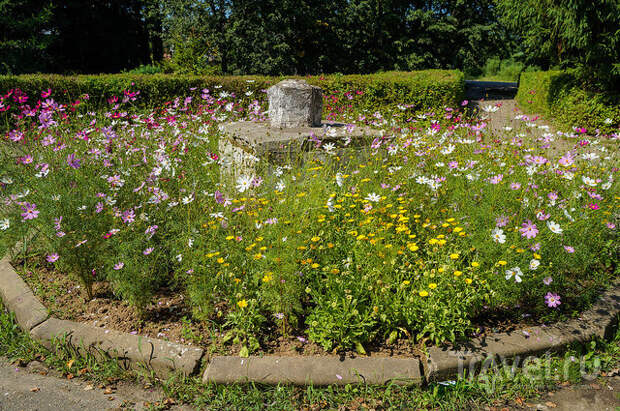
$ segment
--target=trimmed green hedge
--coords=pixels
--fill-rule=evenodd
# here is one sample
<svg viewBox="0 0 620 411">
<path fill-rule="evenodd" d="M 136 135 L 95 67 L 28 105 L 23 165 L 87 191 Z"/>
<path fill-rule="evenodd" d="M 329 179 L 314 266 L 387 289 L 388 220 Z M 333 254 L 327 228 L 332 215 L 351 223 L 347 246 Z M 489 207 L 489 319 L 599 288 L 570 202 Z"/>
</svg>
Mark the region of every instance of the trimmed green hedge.
<svg viewBox="0 0 620 411">
<path fill-rule="evenodd" d="M 12 89 L 20 89 L 36 101 L 43 90 L 52 89 L 52 97 L 59 101 L 66 102 L 82 98 L 86 93 L 90 97 L 88 104 L 89 109 L 96 109 L 108 107 L 107 97 L 115 96 L 122 97 L 125 90 L 140 91 L 140 95 L 136 103 L 141 106 L 155 107 L 179 97 L 193 96 L 198 97 L 202 89 L 210 89 L 213 95 L 219 90 L 234 93 L 240 98 L 264 100 L 264 95 L 262 91 L 285 77 L 243 76 L 189 76 L 158 74 L 150 75 L 125 74 L 64 76 L 60 75 L 38 75 L 0 76 L 0 90 L 3 94 Z M 345 103 L 348 99 L 344 92 L 359 91 L 364 93 L 350 100 L 351 104 L 359 108 L 372 110 L 389 106 L 393 107 L 400 104 L 413 105 L 418 108 L 439 108 L 445 105 L 456 106 L 464 97 L 464 76 L 460 71 L 440 70 L 428 70 L 413 72 L 390 72 L 367 75 L 332 75 L 304 77 L 309 83 L 321 86 L 326 96 L 335 93 L 335 97 Z M 244 96 L 247 91 L 253 92 L 252 96 Z"/>
<path fill-rule="evenodd" d="M 542 114 L 548 117 L 560 128 L 579 127 L 584 127 L 591 131 L 598 128 L 603 133 L 617 132 L 620 121 L 620 94 L 614 93 L 597 93 L 584 90 L 580 85 L 573 71 L 546 71 L 544 72 L 525 72 L 521 74 L 518 92 L 516 98 L 519 104 L 526 112 Z M 611 119 L 611 124 L 606 123 L 606 119 Z"/>
</svg>

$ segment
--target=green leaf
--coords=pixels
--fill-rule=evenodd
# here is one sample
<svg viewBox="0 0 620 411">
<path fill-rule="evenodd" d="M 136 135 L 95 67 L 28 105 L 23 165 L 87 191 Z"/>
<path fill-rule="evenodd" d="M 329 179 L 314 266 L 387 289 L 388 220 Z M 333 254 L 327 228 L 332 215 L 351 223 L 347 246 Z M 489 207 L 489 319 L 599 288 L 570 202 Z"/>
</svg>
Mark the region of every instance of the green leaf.
<svg viewBox="0 0 620 411">
<path fill-rule="evenodd" d="M 360 342 L 355 342 L 355 347 L 357 352 L 362 355 L 366 355 L 367 353 L 363 346 Z"/>
</svg>

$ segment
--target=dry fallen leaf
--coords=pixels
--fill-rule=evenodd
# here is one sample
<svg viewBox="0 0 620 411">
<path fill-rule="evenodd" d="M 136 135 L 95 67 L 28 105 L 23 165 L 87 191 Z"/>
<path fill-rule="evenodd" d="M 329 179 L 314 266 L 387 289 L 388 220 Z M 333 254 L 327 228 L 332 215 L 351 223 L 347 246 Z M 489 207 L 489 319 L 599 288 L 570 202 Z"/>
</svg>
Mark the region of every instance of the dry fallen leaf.
<svg viewBox="0 0 620 411">
<path fill-rule="evenodd" d="M 113 388 L 109 387 L 107 387 L 104 392 L 105 395 L 109 395 L 114 393 L 116 391 Z"/>
<path fill-rule="evenodd" d="M 593 383 L 589 384 L 590 387 L 595 390 L 600 390 L 601 388 L 601 386 L 595 383 Z"/>
<path fill-rule="evenodd" d="M 91 384 L 87 385 L 84 388 L 85 391 L 89 391 L 94 389 L 93 385 L 89 385 Z"/>
<path fill-rule="evenodd" d="M 558 405 L 550 401 L 546 401 L 548 402 L 544 402 L 546 403 L 544 404 L 550 408 L 556 408 L 557 406 Z"/>
<path fill-rule="evenodd" d="M 67 377 L 68 380 L 70 380 L 74 378 L 74 375 L 72 374 L 68 374 Z"/>
<path fill-rule="evenodd" d="M 169 406 L 176 404 L 175 400 L 172 398 L 166 398 L 168 399 L 164 400 L 164 405 Z"/>
<path fill-rule="evenodd" d="M 40 391 L 40 388 L 38 387 L 34 387 L 29 390 L 32 392 L 36 392 Z"/>
<path fill-rule="evenodd" d="M 72 360 L 68 361 L 66 365 L 68 367 L 66 368 L 71 368 L 75 361 L 73 358 Z"/>
</svg>

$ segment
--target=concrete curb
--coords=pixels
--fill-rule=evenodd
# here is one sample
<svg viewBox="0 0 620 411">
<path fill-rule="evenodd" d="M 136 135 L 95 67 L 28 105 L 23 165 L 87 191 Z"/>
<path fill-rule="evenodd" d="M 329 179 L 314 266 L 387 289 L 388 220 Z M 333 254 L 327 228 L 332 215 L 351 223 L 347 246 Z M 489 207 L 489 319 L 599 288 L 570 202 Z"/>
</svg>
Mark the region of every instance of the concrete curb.
<svg viewBox="0 0 620 411">
<path fill-rule="evenodd" d="M 365 357 L 342 359 L 336 356 L 298 357 L 269 356 L 244 358 L 229 356 L 214 356 L 203 374 L 203 382 L 226 383 L 253 382 L 266 384 L 327 385 L 341 385 L 358 383 L 373 384 L 418 384 L 451 378 L 508 360 L 517 365 L 523 357 L 562 350 L 574 342 L 586 342 L 596 337 L 607 338 L 611 336 L 620 312 L 620 280 L 616 280 L 610 289 L 603 293 L 591 309 L 583 313 L 580 318 L 563 324 L 533 327 L 512 333 L 499 333 L 483 338 L 475 339 L 460 347 L 431 347 L 425 358 Z M 48 312 L 13 268 L 7 256 L 0 260 L 0 297 L 9 310 L 14 312 L 19 326 L 49 349 L 53 349 L 53 341 L 58 340 L 80 352 L 116 358 L 126 367 L 138 368 L 145 366 L 164 377 L 176 371 L 189 375 L 198 372 L 204 353 L 203 349 L 146 337 L 99 328 L 80 323 L 49 317 Z"/>
<path fill-rule="evenodd" d="M 101 357 L 106 356 L 118 359 L 124 367 L 138 369 L 142 367 L 153 370 L 159 377 L 165 377 L 174 372 L 180 372 L 188 376 L 198 372 L 204 353 L 203 349 L 131 334 L 99 328 L 71 321 L 60 320 L 49 316 L 48 311 L 41 303 L 11 265 L 8 255 L 0 260 L 0 296 L 7 309 L 14 313 L 19 326 L 48 349 L 54 349 L 53 340 L 62 341 L 66 345 L 75 349 L 82 354 L 90 353 Z"/>
<path fill-rule="evenodd" d="M 198 371 L 203 353 L 203 349 L 195 347 L 184 346 L 176 343 L 100 328 L 70 321 L 56 319 L 52 317 L 30 331 L 30 335 L 49 349 L 53 349 L 53 340 L 62 341 L 65 345 L 75 349 L 82 354 L 106 355 L 110 357 L 118 359 L 125 368 L 138 368 L 143 365 L 152 370 L 159 376 L 166 376 L 175 371 L 190 375 Z"/>
<path fill-rule="evenodd" d="M 10 264 L 8 258 L 6 257 L 0 260 L 0 296 L 8 309 L 14 313 L 18 324 L 24 331 L 29 332 L 31 329 L 45 321 L 49 316 L 47 309 L 43 306 L 20 276 L 18 275 Z"/>
<path fill-rule="evenodd" d="M 458 377 L 462 378 L 466 372 L 470 374 L 480 368 L 490 367 L 506 361 L 517 363 L 529 356 L 561 351 L 573 343 L 589 341 L 596 337 L 601 338 L 611 337 L 612 332 L 617 323 L 617 317 L 620 312 L 620 281 L 616 281 L 614 285 L 600 297 L 591 309 L 583 313 L 579 319 L 571 320 L 565 323 L 548 326 L 538 326 L 507 333 L 497 333 L 484 338 L 474 339 L 466 344 L 458 347 L 431 347 L 423 361 L 426 381 L 438 381 Z"/>
<path fill-rule="evenodd" d="M 203 382 L 227 383 L 254 382 L 268 384 L 275 384 L 279 383 L 301 385 L 312 384 L 316 386 L 361 383 L 377 385 L 392 382 L 399 384 L 423 384 L 423 375 L 420 361 L 416 358 L 369 357 L 341 359 L 335 356 L 313 357 L 289 357 L 273 356 L 244 358 L 229 356 L 213 357 L 203 376 Z"/>
</svg>

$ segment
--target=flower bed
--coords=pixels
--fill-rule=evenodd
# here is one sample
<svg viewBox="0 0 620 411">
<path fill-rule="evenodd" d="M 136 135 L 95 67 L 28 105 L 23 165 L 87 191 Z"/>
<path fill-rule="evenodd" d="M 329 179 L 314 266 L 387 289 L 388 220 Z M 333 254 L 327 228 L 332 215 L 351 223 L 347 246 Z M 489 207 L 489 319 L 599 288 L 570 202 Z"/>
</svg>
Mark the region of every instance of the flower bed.
<svg viewBox="0 0 620 411">
<path fill-rule="evenodd" d="M 476 333 L 481 318 L 496 317 L 515 320 L 528 315 L 544 322 L 570 316 L 584 308 L 616 272 L 618 211 L 617 140 L 602 141 L 547 135 L 540 141 L 527 140 L 528 120 L 521 129 L 489 136 L 484 124 L 453 108 L 415 114 L 405 105 L 388 115 L 351 110 L 329 113 L 353 127 L 359 123 L 385 129 L 383 137 L 374 141 L 364 156 L 339 157 L 333 143 L 314 142 L 326 155 L 302 166 L 284 165 L 269 173 L 240 177 L 233 188 L 219 182 L 218 124 L 238 118 L 261 120 L 264 109 L 259 102 L 236 101 L 229 93 L 205 94 L 199 102 L 186 100 L 147 112 L 113 102 L 108 111 L 93 113 L 57 103 L 45 92 L 44 100 L 34 108 L 23 107 L 15 126 L 5 135 L 2 146 L 0 240 L 5 250 L 31 230 L 39 231 L 31 258 L 81 282 L 87 298 L 92 298 L 95 281 L 107 281 L 115 295 L 143 312 L 163 287 L 184 295 L 194 319 L 224 332 L 222 343 L 234 342 L 245 356 L 280 335 L 304 337 L 328 350 L 354 349 L 361 353 L 380 340 L 388 345 L 405 337 L 415 343 L 454 341 Z M 554 154 L 553 138 L 569 138 L 574 147 L 568 153 Z"/>
</svg>

